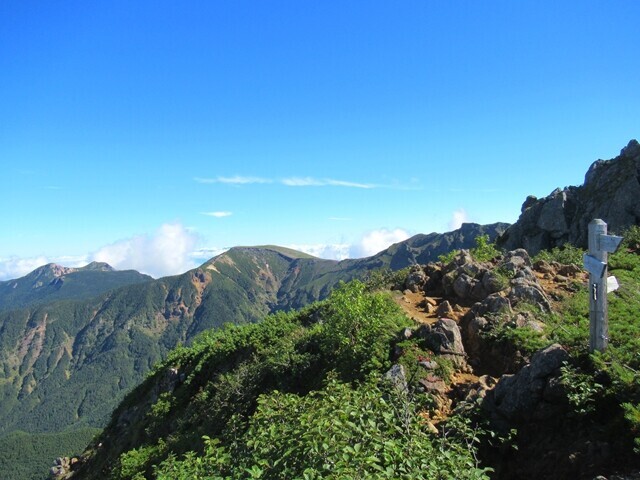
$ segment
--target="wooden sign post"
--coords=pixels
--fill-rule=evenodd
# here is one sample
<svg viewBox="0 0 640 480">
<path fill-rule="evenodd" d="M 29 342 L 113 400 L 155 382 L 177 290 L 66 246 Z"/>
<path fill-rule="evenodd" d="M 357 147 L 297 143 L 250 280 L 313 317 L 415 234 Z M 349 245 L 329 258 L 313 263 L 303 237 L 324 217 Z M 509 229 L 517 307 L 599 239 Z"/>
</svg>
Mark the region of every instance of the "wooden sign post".
<svg viewBox="0 0 640 480">
<path fill-rule="evenodd" d="M 590 341 L 589 348 L 590 352 L 605 350 L 608 344 L 608 316 L 607 293 L 618 287 L 614 277 L 610 281 L 607 277 L 607 266 L 608 254 L 616 251 L 622 241 L 622 237 L 607 235 L 607 225 L 602 219 L 594 219 L 588 225 L 588 241 L 589 253 L 584 255 L 584 267 L 590 274 L 589 278 L 590 304 Z"/>
</svg>

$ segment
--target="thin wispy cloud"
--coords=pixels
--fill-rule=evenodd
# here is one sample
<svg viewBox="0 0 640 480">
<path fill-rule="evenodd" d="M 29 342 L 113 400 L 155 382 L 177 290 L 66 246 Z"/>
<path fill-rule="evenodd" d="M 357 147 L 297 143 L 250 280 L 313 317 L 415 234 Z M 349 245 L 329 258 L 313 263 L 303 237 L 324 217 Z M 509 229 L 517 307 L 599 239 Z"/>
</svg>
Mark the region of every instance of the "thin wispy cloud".
<svg viewBox="0 0 640 480">
<path fill-rule="evenodd" d="M 206 184 L 213 184 L 218 183 L 235 185 L 258 184 L 262 184 L 273 183 L 273 180 L 265 178 L 260 177 L 246 176 L 241 176 L 238 175 L 229 177 L 219 176 L 212 178 L 195 177 L 194 180 L 199 183 Z"/>
<path fill-rule="evenodd" d="M 283 185 L 295 187 L 314 186 L 318 187 L 325 186 L 335 186 L 353 188 L 369 189 L 378 187 L 376 185 L 363 183 L 339 180 L 327 178 L 319 179 L 312 177 L 290 177 L 280 180 Z"/>
<path fill-rule="evenodd" d="M 398 182 L 387 184 L 378 184 L 327 178 L 319 178 L 308 176 L 294 176 L 277 179 L 249 176 L 241 176 L 238 175 L 229 177 L 219 176 L 211 178 L 205 177 L 194 177 L 194 181 L 203 184 L 225 184 L 238 186 L 242 185 L 261 184 L 279 184 L 290 187 L 337 187 L 361 189 L 381 189 L 404 190 L 418 190 L 422 188 L 412 180 L 411 184 L 402 184 Z"/>
<path fill-rule="evenodd" d="M 199 212 L 203 215 L 209 216 L 217 218 L 221 218 L 228 217 L 232 215 L 232 212 L 228 211 L 215 211 L 211 212 Z"/>
<path fill-rule="evenodd" d="M 287 186 L 299 187 L 310 186 L 321 186 L 324 184 L 318 180 L 311 177 L 292 177 L 286 178 L 281 180 L 281 183 Z"/>
</svg>

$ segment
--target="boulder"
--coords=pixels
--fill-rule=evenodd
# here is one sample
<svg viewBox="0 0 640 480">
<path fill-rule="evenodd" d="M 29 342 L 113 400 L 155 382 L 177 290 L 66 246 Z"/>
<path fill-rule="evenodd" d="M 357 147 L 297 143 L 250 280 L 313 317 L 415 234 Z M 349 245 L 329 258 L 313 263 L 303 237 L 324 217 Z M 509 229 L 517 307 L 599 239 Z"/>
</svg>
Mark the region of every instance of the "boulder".
<svg viewBox="0 0 640 480">
<path fill-rule="evenodd" d="M 549 312 L 551 311 L 551 305 L 547 296 L 542 288 L 537 281 L 533 282 L 531 280 L 524 278 L 516 278 L 511 281 L 511 288 L 508 297 L 512 305 L 516 306 L 521 303 L 528 303 L 539 307 L 542 311 Z"/>
<path fill-rule="evenodd" d="M 405 282 L 405 288 L 409 290 L 414 293 L 422 290 L 428 278 L 427 276 L 420 266 L 417 265 L 412 267 L 408 276 Z"/>
<path fill-rule="evenodd" d="M 394 364 L 391 369 L 386 372 L 384 376 L 385 380 L 389 381 L 394 388 L 401 392 L 407 393 L 408 388 L 404 366 L 400 364 Z"/>
<path fill-rule="evenodd" d="M 466 371 L 470 369 L 466 361 L 466 355 L 459 327 L 454 320 L 446 318 L 441 318 L 431 326 L 425 325 L 418 330 L 418 334 L 424 339 L 427 346 L 433 352 L 451 360 L 457 368 Z"/>
<path fill-rule="evenodd" d="M 516 375 L 503 375 L 490 395 L 486 396 L 483 406 L 494 415 L 510 422 L 530 420 L 557 413 L 555 409 L 549 406 L 563 407 L 564 396 L 557 391 L 559 385 L 560 369 L 564 362 L 568 360 L 568 354 L 561 345 L 555 344 L 534 354 L 530 363 L 522 368 Z"/>
<path fill-rule="evenodd" d="M 452 316 L 454 312 L 452 307 L 449 301 L 445 300 L 440 303 L 441 304 L 437 307 L 436 314 L 440 318 L 444 317 L 448 317 Z"/>
</svg>

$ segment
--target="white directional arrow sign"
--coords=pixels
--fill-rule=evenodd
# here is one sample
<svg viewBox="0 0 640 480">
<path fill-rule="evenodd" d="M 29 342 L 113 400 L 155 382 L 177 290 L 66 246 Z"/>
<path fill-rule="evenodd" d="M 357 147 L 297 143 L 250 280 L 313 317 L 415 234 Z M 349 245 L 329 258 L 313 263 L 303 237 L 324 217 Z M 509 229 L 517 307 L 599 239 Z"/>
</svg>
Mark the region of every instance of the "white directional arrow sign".
<svg viewBox="0 0 640 480">
<path fill-rule="evenodd" d="M 597 278 L 603 277 L 604 272 L 607 265 L 606 263 L 601 261 L 594 257 L 585 253 L 583 256 L 584 266 L 587 271 L 592 275 Z"/>
<path fill-rule="evenodd" d="M 606 235 L 600 234 L 598 236 L 599 250 L 610 253 L 614 253 L 618 248 L 624 237 L 610 235 Z"/>
</svg>

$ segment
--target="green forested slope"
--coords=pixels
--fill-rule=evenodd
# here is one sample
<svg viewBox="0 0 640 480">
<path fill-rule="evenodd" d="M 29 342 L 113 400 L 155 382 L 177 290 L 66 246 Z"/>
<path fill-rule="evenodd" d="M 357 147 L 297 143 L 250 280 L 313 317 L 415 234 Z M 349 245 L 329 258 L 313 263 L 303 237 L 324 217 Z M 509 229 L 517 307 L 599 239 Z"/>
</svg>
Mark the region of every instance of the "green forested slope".
<svg viewBox="0 0 640 480">
<path fill-rule="evenodd" d="M 63 432 L 36 434 L 16 431 L 0 438 L 0 470 L 3 478 L 15 480 L 42 480 L 47 478 L 47 474 L 55 458 L 63 456 L 70 456 L 79 454 L 100 431 L 100 429 L 88 428 Z"/>
<path fill-rule="evenodd" d="M 389 354 L 396 332 L 409 321 L 386 294 L 370 292 L 357 280 L 336 290 L 327 301 L 297 313 L 273 315 L 256 325 L 235 327 L 203 334 L 192 347 L 175 349 L 147 380 L 130 394 L 114 413 L 106 431 L 92 445 L 76 478 L 135 478 L 152 477 L 168 479 L 225 478 L 487 478 L 474 459 L 474 440 L 456 439 L 453 431 L 467 431 L 464 422 L 457 423 L 446 442 L 433 436 L 423 426 L 416 403 L 411 402 L 404 392 L 388 386 L 379 376 L 390 366 Z"/>
</svg>

